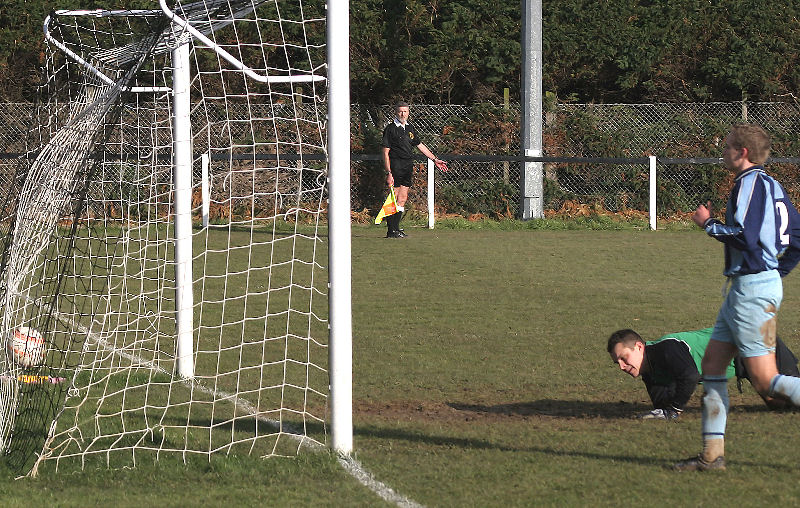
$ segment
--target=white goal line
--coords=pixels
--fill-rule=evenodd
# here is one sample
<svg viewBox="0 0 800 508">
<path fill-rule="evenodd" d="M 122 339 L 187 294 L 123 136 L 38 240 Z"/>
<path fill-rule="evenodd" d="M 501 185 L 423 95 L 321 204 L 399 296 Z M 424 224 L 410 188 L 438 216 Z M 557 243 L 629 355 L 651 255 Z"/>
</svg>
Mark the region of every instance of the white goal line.
<svg viewBox="0 0 800 508">
<path fill-rule="evenodd" d="M 209 388 L 195 379 L 190 379 L 178 377 L 173 377 L 171 373 L 156 363 L 136 355 L 119 349 L 83 325 L 48 306 L 53 316 L 82 333 L 86 335 L 87 339 L 104 350 L 132 362 L 133 366 L 141 366 L 153 371 L 177 380 L 191 391 L 195 389 L 212 397 L 215 402 L 222 401 L 229 401 L 234 404 L 236 408 L 241 410 L 261 421 L 283 432 L 289 436 L 300 441 L 300 446 L 308 446 L 314 449 L 324 449 L 324 446 L 309 437 L 305 436 L 291 425 L 263 416 L 259 411 L 257 407 L 247 400 L 232 393 Z M 32 301 L 31 297 L 27 297 L 28 301 Z"/>
<path fill-rule="evenodd" d="M 423 506 L 394 491 L 391 487 L 375 479 L 372 473 L 364 469 L 360 462 L 349 456 L 339 456 L 338 461 L 344 470 L 364 486 L 386 501 L 404 508 L 422 508 Z M 180 382 L 190 390 L 196 389 L 218 400 L 231 401 L 237 408 L 247 412 L 258 420 L 279 429 L 281 428 L 281 422 L 260 415 L 257 408 L 247 400 L 225 391 L 209 389 L 195 379 L 178 378 Z M 170 376 L 170 372 L 153 362 L 127 352 L 119 350 L 107 341 L 99 337 L 84 326 L 68 317 L 64 317 L 57 311 L 53 311 L 56 317 L 73 325 L 93 342 L 105 350 L 156 372 Z M 301 447 L 305 446 L 317 452 L 328 450 L 325 446 L 314 440 L 303 435 L 290 425 L 284 424 L 283 428 L 288 436 L 299 441 Z"/>
<path fill-rule="evenodd" d="M 344 470 L 361 484 L 377 495 L 383 500 L 404 508 L 420 508 L 424 506 L 398 493 L 385 484 L 375 479 L 372 473 L 364 469 L 360 462 L 348 455 L 344 456 L 340 455 L 337 460 Z M 55 317 L 85 334 L 88 339 L 110 353 L 115 354 L 138 365 L 148 368 L 152 371 L 171 376 L 170 372 L 155 363 L 128 352 L 122 351 L 103 339 L 83 325 L 48 306 Z M 245 399 L 224 391 L 207 388 L 195 379 L 178 378 L 179 382 L 191 390 L 196 389 L 212 397 L 216 400 L 230 401 L 239 409 L 243 410 L 258 420 L 279 429 L 282 423 L 259 414 L 258 410 L 252 403 Z M 324 451 L 328 448 L 316 441 L 303 435 L 291 426 L 284 424 L 283 428 L 286 435 L 298 441 L 300 448 L 304 446 L 316 452 Z M 25 297 L 29 302 L 34 300 L 29 297 Z"/>
</svg>

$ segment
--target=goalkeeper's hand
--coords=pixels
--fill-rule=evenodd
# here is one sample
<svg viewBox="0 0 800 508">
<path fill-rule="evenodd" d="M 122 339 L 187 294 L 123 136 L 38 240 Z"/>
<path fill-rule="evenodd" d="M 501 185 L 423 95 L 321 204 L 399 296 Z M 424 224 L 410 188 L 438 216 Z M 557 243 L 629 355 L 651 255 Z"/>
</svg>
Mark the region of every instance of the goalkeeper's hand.
<svg viewBox="0 0 800 508">
<path fill-rule="evenodd" d="M 660 409 L 655 409 L 637 416 L 637 418 L 641 419 L 650 420 L 674 420 L 678 419 L 681 411 L 674 408 L 668 408 L 664 409 L 658 408 Z"/>
<path fill-rule="evenodd" d="M 435 166 L 441 171 L 443 172 L 447 172 L 449 168 L 448 167 L 446 162 L 442 160 L 436 159 L 434 161 Z"/>
</svg>

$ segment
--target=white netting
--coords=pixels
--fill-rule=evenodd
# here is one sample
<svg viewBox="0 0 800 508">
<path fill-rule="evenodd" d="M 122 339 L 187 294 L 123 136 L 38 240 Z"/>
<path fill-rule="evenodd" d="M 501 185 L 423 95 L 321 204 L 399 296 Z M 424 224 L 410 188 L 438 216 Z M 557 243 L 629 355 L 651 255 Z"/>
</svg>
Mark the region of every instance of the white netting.
<svg viewBox="0 0 800 508">
<path fill-rule="evenodd" d="M 0 432 L 9 463 L 21 472 L 35 472 L 42 461 L 83 465 L 94 457 L 112 465 L 126 465 L 168 451 L 207 455 L 221 451 L 265 455 L 294 453 L 304 441 L 323 442 L 327 392 L 327 248 L 317 230 L 325 201 L 324 142 L 318 105 L 325 81 L 315 80 L 324 64 L 324 6 L 273 0 L 223 1 L 176 4 L 172 10 L 216 46 L 216 53 L 153 5 L 146 11 L 56 12 L 49 21 L 48 78 L 29 150 L 29 164 L 19 170 L 2 212 L 2 331 L 4 338 L 22 325 L 40 330 L 48 349 L 43 365 L 24 369 L 9 354 L 1 355 Z M 180 191 L 173 178 L 173 50 L 182 43 L 191 45 L 191 253 L 193 306 L 190 315 L 193 379 L 176 374 L 176 192 Z M 300 76 L 303 83 L 256 81 L 219 56 L 219 48 L 232 55 L 258 76 Z M 245 117 L 224 114 L 243 106 L 252 112 Z"/>
</svg>

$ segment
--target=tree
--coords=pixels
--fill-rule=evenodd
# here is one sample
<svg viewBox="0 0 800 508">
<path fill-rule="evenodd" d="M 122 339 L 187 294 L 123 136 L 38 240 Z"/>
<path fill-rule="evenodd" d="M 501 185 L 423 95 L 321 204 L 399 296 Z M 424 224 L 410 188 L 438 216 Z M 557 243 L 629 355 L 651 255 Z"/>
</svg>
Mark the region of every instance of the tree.
<svg viewBox="0 0 800 508">
<path fill-rule="evenodd" d="M 611 102 L 739 100 L 773 100 L 778 96 L 796 93 L 799 82 L 797 69 L 800 39 L 797 0 L 773 4 L 747 0 L 712 2 L 705 0 L 621 0 L 597 2 L 592 0 L 544 0 L 544 72 L 545 88 L 582 102 Z"/>
<path fill-rule="evenodd" d="M 800 82 L 800 0 L 767 3 L 754 0 L 543 0 L 543 86 L 565 100 L 604 102 L 773 100 L 797 95 Z M 521 50 L 521 2 L 488 0 L 350 0 L 352 101 L 373 106 L 389 104 L 400 98 L 413 102 L 448 103 L 501 102 L 504 87 L 509 87 L 513 97 L 519 98 Z M 61 0 L 8 0 L 0 12 L 0 100 L 31 99 L 43 60 L 42 20 L 52 8 L 95 8 L 134 7 L 158 8 L 155 0 Z M 324 13 L 324 0 L 304 0 L 304 9 Z M 291 12 L 295 0 L 279 0 L 282 11 Z M 320 39 L 325 34 L 310 34 Z"/>
<path fill-rule="evenodd" d="M 449 103 L 463 103 L 502 97 L 502 88 L 508 85 L 518 89 L 520 60 L 520 5 L 492 2 L 488 0 L 352 0 L 351 5 L 351 71 L 354 101 L 366 104 L 375 103 L 386 104 L 400 98 L 414 102 Z"/>
</svg>

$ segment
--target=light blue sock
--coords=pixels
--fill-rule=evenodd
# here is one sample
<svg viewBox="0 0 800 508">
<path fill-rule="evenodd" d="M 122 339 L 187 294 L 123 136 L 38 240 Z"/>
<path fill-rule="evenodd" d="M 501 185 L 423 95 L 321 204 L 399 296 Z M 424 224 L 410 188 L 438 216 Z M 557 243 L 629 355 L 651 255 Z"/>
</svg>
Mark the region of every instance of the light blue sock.
<svg viewBox="0 0 800 508">
<path fill-rule="evenodd" d="M 727 414 L 729 407 L 729 400 L 727 386 L 727 378 L 723 376 L 703 376 L 703 382 L 705 393 L 703 400 L 702 429 L 704 439 L 709 439 L 724 438 L 727 418 Z"/>
<path fill-rule="evenodd" d="M 790 400 L 793 405 L 800 406 L 800 378 L 796 377 L 778 374 L 771 380 L 769 394 L 770 396 L 779 395 Z"/>
</svg>

